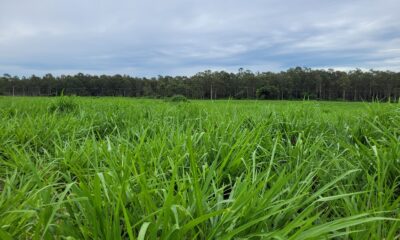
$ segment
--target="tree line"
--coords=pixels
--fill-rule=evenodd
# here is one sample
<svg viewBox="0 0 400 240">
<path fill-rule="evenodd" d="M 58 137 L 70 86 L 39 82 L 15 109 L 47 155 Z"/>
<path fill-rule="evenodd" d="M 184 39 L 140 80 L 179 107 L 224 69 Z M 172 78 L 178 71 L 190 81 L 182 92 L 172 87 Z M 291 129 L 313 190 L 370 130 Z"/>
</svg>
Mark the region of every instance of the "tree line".
<svg viewBox="0 0 400 240">
<path fill-rule="evenodd" d="M 21 77 L 4 74 L 0 79 L 0 95 L 25 96 L 55 96 L 59 95 L 98 96 L 118 96 L 163 98 L 175 95 L 182 95 L 194 99 L 226 99 L 230 98 L 239 99 L 305 99 L 361 101 L 380 100 L 390 100 L 397 101 L 400 96 L 400 72 L 370 70 L 365 72 L 359 69 L 348 71 L 328 70 L 297 67 L 279 72 L 259 72 L 255 73 L 249 70 L 240 69 L 236 74 L 223 71 L 204 71 L 191 76 L 160 76 L 151 78 L 141 77 L 134 77 L 126 75 L 95 75 L 83 74 L 54 76 L 50 73 L 40 77 L 33 75 L 29 77 Z"/>
</svg>

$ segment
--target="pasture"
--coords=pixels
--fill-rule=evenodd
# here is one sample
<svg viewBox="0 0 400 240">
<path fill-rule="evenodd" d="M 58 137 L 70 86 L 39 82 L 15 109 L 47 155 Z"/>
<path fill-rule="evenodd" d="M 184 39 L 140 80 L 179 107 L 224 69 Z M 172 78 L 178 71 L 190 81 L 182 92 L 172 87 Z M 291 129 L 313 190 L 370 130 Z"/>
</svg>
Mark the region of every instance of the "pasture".
<svg viewBox="0 0 400 240">
<path fill-rule="evenodd" d="M 229 100 L 207 101 L 194 100 L 178 103 L 159 100 L 123 98 L 90 98 L 68 97 L 46 98 L 0 97 L 0 239 L 249 239 L 400 239 L 400 104 L 394 103 L 328 102 L 306 101 L 239 101 Z"/>
</svg>

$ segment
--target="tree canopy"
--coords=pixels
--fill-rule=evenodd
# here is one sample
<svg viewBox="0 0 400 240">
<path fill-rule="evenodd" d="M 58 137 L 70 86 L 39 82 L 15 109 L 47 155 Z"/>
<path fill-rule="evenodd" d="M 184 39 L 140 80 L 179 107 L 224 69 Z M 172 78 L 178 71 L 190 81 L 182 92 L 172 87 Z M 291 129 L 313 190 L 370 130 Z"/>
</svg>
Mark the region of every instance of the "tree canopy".
<svg viewBox="0 0 400 240">
<path fill-rule="evenodd" d="M 191 76 L 160 76 L 151 78 L 141 77 L 134 77 L 126 75 L 92 75 L 80 73 L 73 75 L 54 76 L 50 73 L 43 76 L 18 77 L 5 74 L 0 78 L 0 95 L 31 96 L 56 96 L 60 94 L 86 96 L 117 96 L 162 98 L 180 95 L 193 99 L 225 99 L 229 98 L 244 99 L 254 99 L 258 97 L 262 99 L 303 99 L 367 101 L 372 100 L 397 100 L 400 96 L 400 72 L 378 71 L 373 70 L 365 71 L 358 69 L 346 72 L 345 71 L 314 69 L 297 67 L 279 72 L 259 72 L 255 73 L 248 70 L 239 69 L 238 73 L 231 73 L 223 71 L 204 71 Z"/>
</svg>

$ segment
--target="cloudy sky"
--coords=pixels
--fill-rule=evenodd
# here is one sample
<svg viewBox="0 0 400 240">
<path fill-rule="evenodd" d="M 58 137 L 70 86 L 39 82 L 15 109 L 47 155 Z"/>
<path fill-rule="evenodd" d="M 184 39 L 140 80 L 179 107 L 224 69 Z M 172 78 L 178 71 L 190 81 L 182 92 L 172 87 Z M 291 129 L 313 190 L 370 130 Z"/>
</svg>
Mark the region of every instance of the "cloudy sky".
<svg viewBox="0 0 400 240">
<path fill-rule="evenodd" d="M 394 0 L 205 0 L 32 0 L 0 0 L 0 74 L 7 73 L 18 75 L 44 74 L 49 72 L 56 75 L 78 73 L 113 74 L 117 73 L 139 76 L 178 75 L 190 75 L 206 69 L 236 71 L 241 67 L 255 71 L 277 71 L 296 66 L 344 69 L 358 68 L 365 69 L 370 68 L 400 71 L 400 0 Z"/>
</svg>

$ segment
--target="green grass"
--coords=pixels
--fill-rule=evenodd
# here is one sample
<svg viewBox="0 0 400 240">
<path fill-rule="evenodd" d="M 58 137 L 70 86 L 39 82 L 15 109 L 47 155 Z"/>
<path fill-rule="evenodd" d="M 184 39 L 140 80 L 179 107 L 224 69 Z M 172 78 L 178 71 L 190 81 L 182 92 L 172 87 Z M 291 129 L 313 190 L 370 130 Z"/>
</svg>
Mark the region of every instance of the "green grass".
<svg viewBox="0 0 400 240">
<path fill-rule="evenodd" d="M 123 98 L 20 98 L 2 97 L 0 103 L 0 239 L 248 239 L 400 239 L 400 104 L 376 103 L 263 101 L 193 101 L 181 103 L 166 102 L 162 100 L 142 100 Z"/>
</svg>

